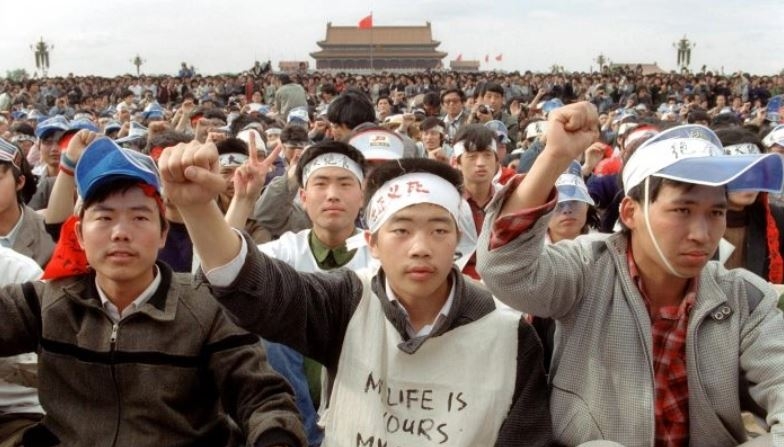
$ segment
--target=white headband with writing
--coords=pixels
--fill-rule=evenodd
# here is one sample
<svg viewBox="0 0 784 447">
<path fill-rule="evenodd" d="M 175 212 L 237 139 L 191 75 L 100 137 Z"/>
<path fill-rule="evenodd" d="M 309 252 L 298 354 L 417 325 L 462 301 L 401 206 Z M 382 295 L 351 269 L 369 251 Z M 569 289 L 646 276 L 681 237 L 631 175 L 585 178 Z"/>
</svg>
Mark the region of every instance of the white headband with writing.
<svg viewBox="0 0 784 447">
<path fill-rule="evenodd" d="M 224 167 L 236 167 L 240 166 L 244 163 L 249 159 L 248 155 L 240 153 L 225 153 L 218 156 L 219 166 Z"/>
<path fill-rule="evenodd" d="M 400 176 L 387 182 L 378 189 L 369 201 L 366 216 L 368 228 L 371 233 L 376 233 L 384 223 L 400 210 L 415 204 L 426 203 L 437 205 L 446 209 L 457 223 L 461 201 L 461 195 L 454 185 L 438 175 L 421 172 L 417 172 Z"/>
<path fill-rule="evenodd" d="M 752 143 L 739 143 L 741 144 L 730 145 L 723 148 L 726 155 L 753 155 L 760 154 L 761 152 L 758 146 Z"/>
<path fill-rule="evenodd" d="M 320 169 L 330 167 L 335 167 L 345 169 L 352 173 L 356 177 L 361 184 L 364 180 L 364 176 L 360 165 L 344 154 L 331 152 L 327 152 L 316 157 L 304 166 L 302 173 L 302 184 L 307 185 L 308 179 L 314 172 Z"/>
<path fill-rule="evenodd" d="M 464 141 L 458 141 L 453 147 L 453 157 L 457 158 L 461 156 L 464 152 L 470 152 L 466 148 Z M 479 150 L 490 150 L 497 153 L 497 144 L 494 138 L 489 147 L 485 149 L 476 149 Z"/>
</svg>

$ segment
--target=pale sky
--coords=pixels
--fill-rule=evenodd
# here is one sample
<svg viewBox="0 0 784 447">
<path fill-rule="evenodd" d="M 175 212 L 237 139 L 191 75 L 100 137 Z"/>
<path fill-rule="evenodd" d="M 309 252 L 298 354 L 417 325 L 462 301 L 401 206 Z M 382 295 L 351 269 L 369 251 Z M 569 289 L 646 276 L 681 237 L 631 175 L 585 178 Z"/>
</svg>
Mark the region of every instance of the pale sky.
<svg viewBox="0 0 784 447">
<path fill-rule="evenodd" d="M 110 76 L 136 72 L 131 61 L 137 53 L 146 61 L 141 72 L 155 74 L 176 74 L 182 60 L 195 66 L 199 73 L 239 72 L 252 66 L 254 60 L 272 60 L 275 69 L 279 60 L 304 60 L 316 67 L 308 53 L 319 50 L 315 42 L 324 39 L 328 20 L 335 25 L 353 26 L 372 10 L 375 25 L 421 25 L 430 20 L 434 38 L 442 42 L 438 49 L 448 53 L 445 64 L 462 52 L 463 59 L 481 59 L 489 53 L 491 62 L 480 67 L 486 69 L 547 71 L 555 63 L 570 71 L 586 71 L 599 65 L 594 61 L 600 52 L 616 63 L 656 63 L 665 70 L 676 69 L 676 51 L 672 45 L 685 35 L 697 45 L 692 52 L 692 70 L 706 65 L 708 69 L 730 73 L 740 70 L 758 74 L 774 74 L 784 69 L 780 37 L 784 11 L 781 0 L 715 0 L 711 1 L 665 0 L 650 2 L 607 0 L 495 0 L 479 2 L 452 0 L 371 0 L 364 2 L 344 0 L 187 0 L 70 0 L 64 1 L 40 0 L 32 1 L 4 1 L 0 22 L 0 77 L 10 69 L 24 68 L 31 74 L 36 68 L 30 45 L 42 38 L 52 44 L 50 75 L 91 74 Z M 503 53 L 502 63 L 493 59 Z"/>
</svg>

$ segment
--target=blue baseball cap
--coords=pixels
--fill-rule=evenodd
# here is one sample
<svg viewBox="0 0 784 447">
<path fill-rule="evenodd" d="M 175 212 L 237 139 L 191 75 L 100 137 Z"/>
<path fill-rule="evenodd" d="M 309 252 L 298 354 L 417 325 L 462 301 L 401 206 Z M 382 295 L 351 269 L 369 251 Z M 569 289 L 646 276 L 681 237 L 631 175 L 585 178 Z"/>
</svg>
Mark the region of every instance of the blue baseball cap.
<svg viewBox="0 0 784 447">
<path fill-rule="evenodd" d="M 142 113 L 142 117 L 147 120 L 152 119 L 161 119 L 164 117 L 165 111 L 163 107 L 157 102 L 152 102 L 146 106 Z"/>
<path fill-rule="evenodd" d="M 774 123 L 784 123 L 784 95 L 776 95 L 768 100 L 766 111 L 766 119 Z"/>
<path fill-rule="evenodd" d="M 564 103 L 558 98 L 552 98 L 552 99 L 545 101 L 541 108 L 544 114 L 547 115 L 554 110 L 564 106 Z"/>
<path fill-rule="evenodd" d="M 45 138 L 51 134 L 57 132 L 63 132 L 69 130 L 69 121 L 64 117 L 59 115 L 40 122 L 35 129 L 35 136 L 40 139 Z"/>
<path fill-rule="evenodd" d="M 87 200 L 107 182 L 121 177 L 138 180 L 140 182 L 154 187 L 157 192 L 161 192 L 159 175 L 153 159 L 134 150 L 122 148 L 109 138 L 102 137 L 93 141 L 84 151 L 76 166 L 74 173 L 78 194 L 83 200 Z"/>
<path fill-rule="evenodd" d="M 502 121 L 496 120 L 492 120 L 485 123 L 485 127 L 486 127 L 494 131 L 497 139 L 504 144 L 510 144 L 511 142 L 508 136 L 508 130 L 506 125 Z"/>
<path fill-rule="evenodd" d="M 778 194 L 784 186 L 784 158 L 776 153 L 744 155 L 726 155 L 719 139 L 711 129 L 698 125 L 683 125 L 663 131 L 647 140 L 634 152 L 625 165 L 622 174 L 625 193 L 640 184 L 649 176 L 656 176 L 686 183 L 711 186 L 725 186 L 729 192 L 742 191 L 765 191 Z"/>
</svg>

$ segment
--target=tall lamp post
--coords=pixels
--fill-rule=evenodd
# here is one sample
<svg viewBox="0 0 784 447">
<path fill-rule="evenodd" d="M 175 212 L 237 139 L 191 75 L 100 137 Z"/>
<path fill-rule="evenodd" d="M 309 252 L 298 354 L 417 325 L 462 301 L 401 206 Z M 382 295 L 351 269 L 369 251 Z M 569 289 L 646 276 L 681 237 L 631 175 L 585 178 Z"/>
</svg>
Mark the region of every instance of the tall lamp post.
<svg viewBox="0 0 784 447">
<path fill-rule="evenodd" d="M 36 44 L 30 46 L 31 50 L 33 51 L 35 56 L 36 70 L 42 72 L 42 77 L 46 77 L 50 64 L 50 53 L 54 48 L 54 46 L 44 42 L 42 36 Z"/>
<path fill-rule="evenodd" d="M 599 71 L 600 73 L 604 72 L 605 67 L 609 68 L 610 62 L 609 58 L 607 58 L 604 54 L 600 53 L 594 60 L 599 66 Z"/>
<path fill-rule="evenodd" d="M 140 75 L 140 67 L 147 61 L 139 57 L 141 56 L 137 54 L 131 61 L 132 64 L 136 67 L 137 77 Z"/>
<path fill-rule="evenodd" d="M 691 51 L 697 44 L 689 41 L 684 34 L 684 37 L 680 41 L 673 43 L 673 47 L 677 49 L 677 63 L 681 72 L 688 72 L 688 68 L 690 64 L 691 56 Z"/>
</svg>

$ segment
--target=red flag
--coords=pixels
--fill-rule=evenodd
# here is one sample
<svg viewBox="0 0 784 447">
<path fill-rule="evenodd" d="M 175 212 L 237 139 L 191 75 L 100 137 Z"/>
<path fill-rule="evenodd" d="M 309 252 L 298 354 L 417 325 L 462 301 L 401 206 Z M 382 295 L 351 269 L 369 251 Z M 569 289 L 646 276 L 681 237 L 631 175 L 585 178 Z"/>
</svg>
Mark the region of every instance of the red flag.
<svg viewBox="0 0 784 447">
<path fill-rule="evenodd" d="M 489 63 L 489 56 L 487 53 L 484 60 L 485 60 L 485 63 Z"/>
<path fill-rule="evenodd" d="M 503 57 L 502 53 L 500 54 L 498 54 L 495 58 L 495 60 L 500 62 L 500 60 L 501 62 Z"/>
<path fill-rule="evenodd" d="M 461 54 L 458 54 L 457 58 L 456 56 L 456 61 L 462 61 L 462 52 Z"/>
<path fill-rule="evenodd" d="M 363 18 L 359 21 L 358 26 L 361 29 L 367 29 L 372 28 L 373 24 L 373 22 L 372 13 L 367 16 Z"/>
</svg>

